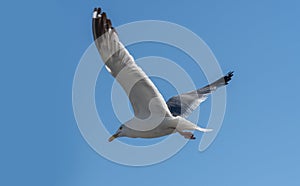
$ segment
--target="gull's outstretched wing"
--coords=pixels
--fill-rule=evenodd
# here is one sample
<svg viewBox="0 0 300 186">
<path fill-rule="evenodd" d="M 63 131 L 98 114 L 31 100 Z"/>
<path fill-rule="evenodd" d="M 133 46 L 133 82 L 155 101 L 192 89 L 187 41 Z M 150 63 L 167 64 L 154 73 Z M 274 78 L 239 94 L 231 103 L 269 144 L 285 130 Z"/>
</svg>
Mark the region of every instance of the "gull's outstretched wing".
<svg viewBox="0 0 300 186">
<path fill-rule="evenodd" d="M 133 58 L 119 40 L 118 36 L 109 19 L 107 19 L 105 12 L 101 13 L 101 8 L 95 8 L 92 21 L 93 27 L 93 34 L 96 46 L 108 70 L 112 75 L 118 81 L 125 91 L 129 98 L 132 105 L 134 111 L 135 117 L 142 119 L 148 118 L 150 115 L 161 116 L 163 117 L 168 116 L 172 116 L 162 96 L 157 89 L 153 83 L 143 71 L 140 67 L 138 67 Z"/>
<path fill-rule="evenodd" d="M 219 79 L 211 84 L 197 90 L 178 95 L 171 98 L 167 101 L 167 104 L 169 109 L 173 116 L 175 116 L 188 117 L 200 104 L 201 103 L 207 99 L 208 95 L 215 91 L 218 88 L 222 86 L 227 85 L 233 75 L 233 72 L 229 72 L 227 75 Z"/>
</svg>

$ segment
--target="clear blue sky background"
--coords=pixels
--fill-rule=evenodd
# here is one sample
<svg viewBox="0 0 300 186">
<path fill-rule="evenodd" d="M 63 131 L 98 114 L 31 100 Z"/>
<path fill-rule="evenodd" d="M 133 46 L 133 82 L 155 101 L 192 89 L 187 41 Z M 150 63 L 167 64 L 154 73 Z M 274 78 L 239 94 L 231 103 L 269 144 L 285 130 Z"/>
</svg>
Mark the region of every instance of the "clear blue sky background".
<svg viewBox="0 0 300 186">
<path fill-rule="evenodd" d="M 135 185 L 151 186 L 156 185 L 205 185 L 209 186 L 226 185 L 232 186 L 245 185 L 300 185 L 300 160 L 299 85 L 300 61 L 299 53 L 300 45 L 300 2 L 295 0 L 279 1 L 268 0 L 254 1 L 146 1 L 88 0 L 74 1 L 66 0 L 44 1 L 32 0 L 28 1 L 4 1 L 0 2 L 1 40 L 1 118 L 0 145 L 1 143 L 0 185 L 45 185 L 64 186 Z M 145 167 L 129 167 L 116 164 L 101 157 L 90 148 L 82 137 L 77 127 L 72 110 L 71 95 L 73 76 L 81 55 L 92 42 L 91 25 L 91 14 L 94 6 L 102 6 L 116 26 L 138 20 L 153 19 L 170 21 L 186 27 L 201 37 L 210 47 L 216 56 L 224 72 L 235 69 L 235 76 L 228 88 L 227 109 L 222 129 L 211 147 L 202 153 L 198 152 L 198 141 L 191 141 L 177 154 L 169 160 L 156 165 Z M 137 57 L 156 55 L 177 60 L 181 52 L 155 45 L 162 50 L 155 49 L 151 52 L 137 46 L 130 47 L 130 51 Z M 191 76 L 199 79 L 197 86 L 205 85 L 206 81 L 203 75 L 198 75 L 191 72 Z M 209 113 L 209 99 L 202 109 L 204 113 Z M 101 74 L 108 80 L 108 86 L 112 81 L 108 74 Z M 169 97 L 168 90 L 164 90 L 164 96 Z M 117 128 L 119 124 L 113 122 L 112 127 Z M 107 110 L 107 117 L 111 116 L 111 110 Z M 157 82 L 160 87 L 164 82 Z"/>
</svg>

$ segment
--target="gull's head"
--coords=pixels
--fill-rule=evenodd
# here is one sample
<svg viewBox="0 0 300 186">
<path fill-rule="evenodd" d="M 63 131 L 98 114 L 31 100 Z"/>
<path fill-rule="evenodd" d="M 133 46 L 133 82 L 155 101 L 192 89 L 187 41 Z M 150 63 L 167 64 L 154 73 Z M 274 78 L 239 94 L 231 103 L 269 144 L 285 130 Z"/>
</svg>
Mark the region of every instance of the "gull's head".
<svg viewBox="0 0 300 186">
<path fill-rule="evenodd" d="M 127 128 L 124 124 L 120 126 L 115 134 L 114 134 L 107 140 L 110 142 L 114 140 L 114 139 L 119 137 L 126 136 L 126 128 Z"/>
</svg>

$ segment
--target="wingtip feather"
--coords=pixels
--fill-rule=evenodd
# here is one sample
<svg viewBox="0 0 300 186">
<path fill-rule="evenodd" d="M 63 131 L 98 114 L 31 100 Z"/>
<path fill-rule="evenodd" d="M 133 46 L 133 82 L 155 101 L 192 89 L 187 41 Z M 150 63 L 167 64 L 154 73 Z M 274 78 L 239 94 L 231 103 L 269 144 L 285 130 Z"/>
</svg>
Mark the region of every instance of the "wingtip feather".
<svg viewBox="0 0 300 186">
<path fill-rule="evenodd" d="M 228 72 L 226 76 L 224 76 L 225 83 L 227 86 L 228 83 L 231 79 L 233 75 L 234 71 L 229 71 L 231 72 Z"/>
</svg>

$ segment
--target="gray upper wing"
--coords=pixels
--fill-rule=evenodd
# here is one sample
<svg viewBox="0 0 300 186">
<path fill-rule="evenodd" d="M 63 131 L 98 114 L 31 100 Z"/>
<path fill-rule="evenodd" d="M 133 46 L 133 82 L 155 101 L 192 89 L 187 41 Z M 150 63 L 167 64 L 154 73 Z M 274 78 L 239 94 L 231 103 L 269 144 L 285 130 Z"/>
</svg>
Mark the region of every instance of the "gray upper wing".
<svg viewBox="0 0 300 186">
<path fill-rule="evenodd" d="M 228 73 L 228 74 L 214 82 L 213 83 L 199 89 L 185 93 L 178 95 L 175 96 L 171 98 L 167 101 L 167 105 L 169 109 L 173 116 L 175 116 L 188 117 L 200 104 L 201 103 L 207 99 L 208 95 L 215 91 L 218 88 L 222 86 L 227 85 L 233 75 L 233 71 L 232 71 Z"/>
</svg>

